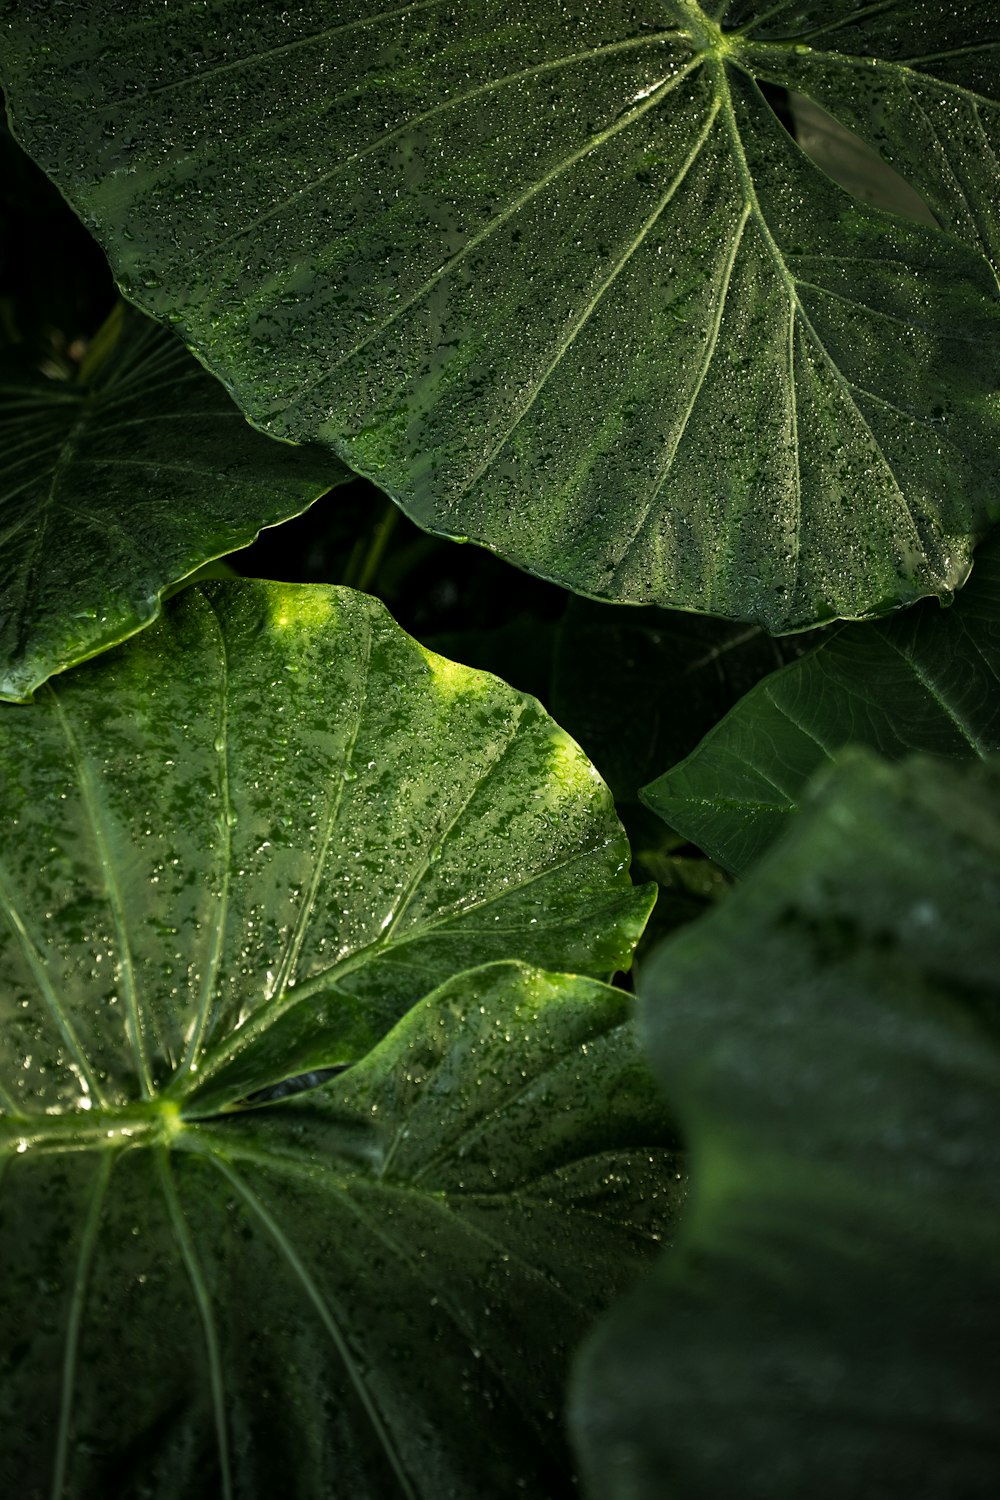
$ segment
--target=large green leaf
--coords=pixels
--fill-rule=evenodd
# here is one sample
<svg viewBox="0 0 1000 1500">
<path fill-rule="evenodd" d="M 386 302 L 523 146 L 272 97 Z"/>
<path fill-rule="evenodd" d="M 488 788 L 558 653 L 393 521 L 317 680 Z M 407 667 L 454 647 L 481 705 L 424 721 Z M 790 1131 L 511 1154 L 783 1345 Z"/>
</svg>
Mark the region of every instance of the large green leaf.
<svg viewBox="0 0 1000 1500">
<path fill-rule="evenodd" d="M 808 778 L 849 743 L 864 744 L 894 760 L 916 750 L 962 761 L 1000 752 L 1000 533 L 980 550 L 973 579 L 950 609 L 943 611 L 932 601 L 883 623 L 848 626 L 801 661 L 784 667 L 753 688 L 685 760 L 644 789 L 644 800 L 672 827 L 730 870 L 740 871 L 773 841 L 796 811 Z"/>
<path fill-rule="evenodd" d="M 131 311 L 122 322 L 120 312 L 101 332 L 77 379 L 63 382 L 12 369 L 0 372 L 0 439 L 4 446 L 0 483 L 0 698 L 21 702 L 50 676 L 128 637 L 157 615 L 165 589 L 206 562 L 252 541 L 260 529 L 297 514 L 350 473 L 326 453 L 275 444 L 251 429 L 220 385 L 199 366 L 176 337 Z"/>
<path fill-rule="evenodd" d="M 63 1108 L 67 1090 L 116 1107 L 137 1094 L 185 1094 L 194 1080 L 202 1104 L 215 1106 L 297 1071 L 357 1059 L 417 999 L 450 975 L 493 959 L 518 958 L 601 977 L 628 963 L 652 898 L 628 883 L 628 847 L 607 790 L 577 747 L 532 700 L 490 677 L 431 655 L 399 629 L 378 602 L 346 589 L 243 583 L 195 585 L 173 598 L 161 620 L 120 649 L 44 686 L 33 705 L 0 713 L 0 906 L 0 1019 L 9 1062 L 5 1087 L 17 1104 L 23 1090 L 46 1107 Z"/>
<path fill-rule="evenodd" d="M 574 1428 L 594 1500 L 889 1500 L 989 1500 L 999 1474 L 1000 1280 L 996 1250 L 1000 1203 L 1000 993 L 996 963 L 1000 896 L 1000 778 L 996 766 L 958 769 L 920 760 L 890 768 L 865 753 L 837 770 L 812 808 L 715 913 L 665 945 L 646 972 L 642 1015 L 655 1066 L 677 1109 L 692 1151 L 692 1198 L 676 1248 L 639 1290 L 614 1310 L 587 1351 L 574 1391 Z"/>
<path fill-rule="evenodd" d="M 15 1085 L 25 1114 L 0 1116 L 0 1475 L 10 1495 L 205 1500 L 289 1494 L 300 1500 L 425 1500 L 568 1496 L 574 1492 L 558 1421 L 568 1355 L 593 1316 L 629 1281 L 674 1221 L 683 1187 L 672 1132 L 632 1037 L 629 996 L 593 981 L 500 963 L 456 977 L 424 999 L 363 1061 L 323 1087 L 278 1104 L 213 1119 L 162 1098 L 82 1112 L 79 1081 L 66 1061 L 39 1050 Z M 89 990 L 89 1014 L 110 1045 L 117 1031 L 99 983 Z M 23 1061 L 0 1042 L 0 1079 L 9 1091 Z M 53 1069 L 77 1098 L 52 1111 Z"/>
<path fill-rule="evenodd" d="M 104 242 L 127 295 L 177 326 L 257 424 L 282 437 L 323 441 L 386 488 L 426 528 L 483 542 L 524 567 L 594 595 L 675 605 L 791 629 L 835 615 L 861 616 L 959 585 L 996 502 L 997 282 L 979 252 L 994 243 L 997 23 L 981 4 L 717 3 L 703 10 L 689 0 L 568 7 L 559 0 L 425 0 L 380 10 L 353 3 L 166 6 L 154 0 L 96 10 L 85 0 L 3 0 L 4 80 L 18 135 Z M 894 158 L 957 238 L 873 210 L 835 186 L 793 143 L 758 90 L 757 77 L 815 90 L 829 110 L 867 111 L 876 146 L 891 136 Z"/>
</svg>

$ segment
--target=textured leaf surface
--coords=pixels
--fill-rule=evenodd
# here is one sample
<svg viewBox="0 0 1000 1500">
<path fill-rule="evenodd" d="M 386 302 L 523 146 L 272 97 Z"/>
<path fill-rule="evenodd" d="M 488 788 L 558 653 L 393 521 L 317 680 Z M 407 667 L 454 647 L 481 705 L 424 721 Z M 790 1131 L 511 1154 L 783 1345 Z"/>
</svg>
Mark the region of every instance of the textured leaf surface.
<svg viewBox="0 0 1000 1500">
<path fill-rule="evenodd" d="M 998 23 L 983 4 L 728 3 L 701 9 L 690 0 L 567 7 L 556 0 L 423 0 L 382 10 L 330 0 L 250 9 L 222 0 L 191 8 L 4 0 L 5 84 L 18 134 L 107 246 L 122 287 L 144 308 L 176 323 L 256 423 L 281 436 L 323 441 L 386 488 L 426 528 L 480 541 L 528 569 L 594 595 L 668 604 L 791 629 L 836 615 L 858 617 L 959 585 L 996 502 L 997 285 L 980 251 L 995 244 Z M 787 83 L 867 131 L 967 248 L 939 231 L 883 215 L 837 188 L 791 141 L 760 94 L 755 77 Z"/>
<path fill-rule="evenodd" d="M 261 528 L 299 513 L 325 491 L 351 475 L 331 455 L 277 444 L 251 429 L 220 385 L 188 354 L 178 338 L 130 311 L 120 333 L 109 327 L 99 337 L 113 347 L 90 376 L 85 365 L 76 381 L 57 381 L 26 373 L 0 372 L 0 698 L 24 701 L 48 677 L 133 634 L 157 615 L 165 589 L 206 562 L 253 540 Z"/>
<path fill-rule="evenodd" d="M 8 708 L 0 717 L 0 814 L 4 831 L 0 889 L 0 1016 L 8 1065 L 6 1089 L 56 1109 L 85 1097 L 112 1106 L 158 1091 L 186 1093 L 195 1081 L 200 1101 L 218 1105 L 311 1067 L 354 1061 L 417 999 L 451 974 L 496 958 L 522 958 L 601 977 L 628 963 L 652 899 L 628 883 L 628 847 L 606 788 L 574 743 L 530 700 L 495 679 L 432 656 L 401 631 L 377 602 L 350 590 L 243 583 L 195 585 L 172 599 L 161 621 L 112 654 L 47 685 L 30 708 Z"/>
<path fill-rule="evenodd" d="M 973 578 L 951 608 L 943 611 L 931 601 L 886 622 L 846 627 L 812 654 L 776 672 L 759 684 L 712 730 L 689 757 L 644 790 L 644 799 L 669 825 L 730 870 L 740 871 L 769 845 L 796 812 L 809 777 L 848 744 L 863 744 L 894 760 L 916 750 L 962 761 L 1000 752 L 1000 539 L 999 535 L 980 549 Z"/>
<path fill-rule="evenodd" d="M 574 1389 L 574 1429 L 594 1500 L 798 1500 L 805 1494 L 835 1500 L 904 1495 L 920 1500 L 986 1500 L 995 1493 L 1000 1454 L 998 1434 L 1000 1302 L 995 1236 L 1000 1206 L 1000 1008 L 996 958 L 1000 896 L 1000 784 L 996 768 L 952 768 L 917 760 L 892 768 L 865 755 L 838 770 L 800 822 L 713 915 L 665 945 L 646 972 L 642 1013 L 652 1059 L 678 1111 L 692 1154 L 692 1198 L 678 1245 L 633 1295 L 615 1308 L 588 1349 Z"/>
<path fill-rule="evenodd" d="M 218 1119 L 190 1118 L 157 1100 L 112 1111 L 51 1110 L 42 1053 L 31 1062 L 23 1116 L 0 1115 L 0 1408 L 4 1432 L 0 1468 L 8 1492 L 26 1496 L 265 1497 L 278 1491 L 311 1500 L 337 1493 L 364 1500 L 570 1496 L 569 1464 L 558 1423 L 568 1353 L 597 1311 L 632 1277 L 674 1221 L 683 1188 L 670 1130 L 632 1036 L 629 996 L 592 981 L 499 963 L 458 977 L 428 996 L 357 1066 L 308 1095 Z M 9 1091 L 18 1060 L 0 1052 L 0 1079 Z"/>
</svg>

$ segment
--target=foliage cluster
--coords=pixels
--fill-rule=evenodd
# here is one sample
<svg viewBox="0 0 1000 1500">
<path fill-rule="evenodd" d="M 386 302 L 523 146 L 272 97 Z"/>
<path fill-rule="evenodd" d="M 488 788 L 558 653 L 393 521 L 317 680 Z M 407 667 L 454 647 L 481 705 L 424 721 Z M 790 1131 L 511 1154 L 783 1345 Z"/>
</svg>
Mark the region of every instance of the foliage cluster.
<svg viewBox="0 0 1000 1500">
<path fill-rule="evenodd" d="M 25 1499 L 299 1496 L 379 1500 L 664 1500 L 993 1496 L 999 1479 L 1000 1211 L 1000 531 L 1000 23 L 984 0 L 412 0 L 408 3 L 0 0 L 0 76 L 9 115 L 0 154 L 0 1483 Z"/>
</svg>

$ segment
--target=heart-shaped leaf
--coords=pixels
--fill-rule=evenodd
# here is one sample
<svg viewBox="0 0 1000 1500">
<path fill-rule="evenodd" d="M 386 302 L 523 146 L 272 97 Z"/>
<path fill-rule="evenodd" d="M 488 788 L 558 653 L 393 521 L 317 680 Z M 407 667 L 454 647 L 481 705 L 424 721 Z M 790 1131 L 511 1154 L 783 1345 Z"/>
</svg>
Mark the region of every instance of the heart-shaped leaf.
<svg viewBox="0 0 1000 1500">
<path fill-rule="evenodd" d="M 818 800 L 714 913 L 664 945 L 644 973 L 642 1011 L 652 1059 L 675 1104 L 692 1151 L 692 1200 L 672 1256 L 607 1318 L 581 1365 L 574 1395 L 575 1429 L 593 1500 L 786 1500 L 905 1496 L 920 1500 L 989 1500 L 999 1473 L 1000 1283 L 996 1251 L 1000 1198 L 1000 995 L 996 963 L 1000 889 L 1000 778 L 996 766 L 960 769 L 918 759 L 890 768 L 865 752 L 833 773 Z"/>
<path fill-rule="evenodd" d="M 252 541 L 260 529 L 300 513 L 325 491 L 351 476 L 329 453 L 277 444 L 251 429 L 220 385 L 189 355 L 178 339 L 133 311 L 118 311 L 97 337 L 77 379 L 65 382 L 11 369 L 0 376 L 0 436 L 5 448 L 0 483 L 0 698 L 23 702 L 50 676 L 130 636 L 157 615 L 165 589 L 207 562 Z"/>
<path fill-rule="evenodd" d="M 568 1497 L 575 1492 L 558 1420 L 569 1352 L 597 1311 L 630 1279 L 674 1221 L 683 1185 L 671 1131 L 633 1039 L 630 996 L 593 981 L 498 963 L 455 978 L 423 1000 L 362 1062 L 325 1086 L 274 1105 L 211 1119 L 160 1098 L 92 1110 L 51 1109 L 50 1055 L 37 1052 L 16 1087 L 23 1114 L 0 1116 L 0 1414 L 3 1436 L 0 1470 L 10 1494 L 195 1500 L 344 1494 L 354 1500 L 508 1500 L 515 1495 Z M 115 1028 L 97 984 L 88 993 L 95 1026 Z M 0 1042 L 0 1076 L 8 1089 L 22 1061 Z"/>
<path fill-rule="evenodd" d="M 522 958 L 601 977 L 628 963 L 652 898 L 628 883 L 628 847 L 606 788 L 574 743 L 530 700 L 494 679 L 429 654 L 397 627 L 380 604 L 351 590 L 244 583 L 195 585 L 173 598 L 161 620 L 120 649 L 43 687 L 34 705 L 0 713 L 0 907 L 0 1016 L 8 1062 L 5 1087 L 19 1108 L 23 1089 L 41 1108 L 61 1109 L 82 1094 L 100 1109 L 165 1092 L 215 1109 L 309 1067 L 355 1061 L 419 998 L 452 974 L 494 959 Z"/>
<path fill-rule="evenodd" d="M 740 871 L 770 844 L 797 810 L 808 778 L 849 744 L 864 744 L 893 760 L 917 750 L 961 761 L 1000 753 L 1000 533 L 980 549 L 973 578 L 950 609 L 943 611 L 931 601 L 883 623 L 847 626 L 803 660 L 786 666 L 753 688 L 686 759 L 643 790 L 644 800 L 673 828 L 731 871 Z"/>
<path fill-rule="evenodd" d="M 129 297 L 177 326 L 259 426 L 286 438 L 323 441 L 386 488 L 427 529 L 480 541 L 528 569 L 587 593 L 719 613 L 785 631 L 836 615 L 858 617 L 959 586 L 996 503 L 997 282 L 979 251 L 995 244 L 998 24 L 980 3 L 796 3 L 603 0 L 601 5 L 424 0 L 387 10 L 322 1 L 239 10 L 224 0 L 184 8 L 149 1 L 97 11 L 85 0 L 6 0 L 4 78 L 18 135 L 98 234 Z M 872 210 L 834 185 L 795 145 L 767 105 L 755 79 L 786 81 L 884 143 L 955 237 Z"/>
</svg>

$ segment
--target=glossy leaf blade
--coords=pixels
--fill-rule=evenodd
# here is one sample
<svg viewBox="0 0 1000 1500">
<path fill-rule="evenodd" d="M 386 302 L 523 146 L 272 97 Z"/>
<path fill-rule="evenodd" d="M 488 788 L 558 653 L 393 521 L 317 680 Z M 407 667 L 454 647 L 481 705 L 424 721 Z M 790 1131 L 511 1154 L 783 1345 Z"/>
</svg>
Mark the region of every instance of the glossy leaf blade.
<svg viewBox="0 0 1000 1500">
<path fill-rule="evenodd" d="M 873 8 L 739 4 L 702 10 L 690 0 L 666 0 L 655 17 L 629 0 L 572 11 L 559 4 L 427 1 L 383 11 L 322 1 L 244 11 L 223 0 L 194 11 L 145 2 L 95 15 L 92 5 L 7 0 L 5 82 L 18 135 L 103 240 L 127 295 L 179 329 L 257 424 L 282 437 L 322 441 L 387 489 L 425 528 L 482 542 L 523 567 L 585 593 L 705 611 L 789 631 L 835 616 L 864 617 L 961 584 L 975 543 L 995 514 L 1000 307 L 978 228 L 996 194 L 995 24 L 978 7 L 918 9 L 931 60 L 905 56 L 911 8 L 893 0 Z M 754 80 L 780 74 L 836 112 L 827 82 L 843 73 L 850 113 L 862 55 L 876 134 L 909 137 L 918 105 L 957 122 L 954 143 L 925 160 L 953 208 L 948 235 L 882 214 L 852 199 L 809 162 L 777 122 Z M 844 37 L 856 50 L 841 70 Z"/>
<path fill-rule="evenodd" d="M 918 1500 L 984 1500 L 994 1492 L 1000 1456 L 995 1416 L 1000 1388 L 995 1352 L 1000 1334 L 1000 1284 L 995 1251 L 1000 1195 L 1000 1003 L 996 965 L 1000 878 L 1000 784 L 996 767 L 954 768 L 916 759 L 891 768 L 865 754 L 835 771 L 799 822 L 713 915 L 662 947 L 644 975 L 643 1019 L 652 1060 L 676 1107 L 692 1153 L 692 1204 L 673 1254 L 603 1322 L 577 1373 L 574 1430 L 593 1500 L 730 1500 L 797 1500 L 806 1493 L 828 1500 L 907 1494 Z"/>
<path fill-rule="evenodd" d="M 493 959 L 516 957 L 604 977 L 628 962 L 653 898 L 628 883 L 628 847 L 606 788 L 574 743 L 530 700 L 494 679 L 429 654 L 395 625 L 379 603 L 348 589 L 240 583 L 193 586 L 171 600 L 161 620 L 120 649 L 44 687 L 33 706 L 0 714 L 0 814 L 4 831 L 0 881 L 0 1074 L 15 1103 L 24 1090 L 51 1108 L 112 1106 L 162 1090 L 216 1107 L 299 1071 L 355 1060 L 421 995 L 453 973 Z"/>
<path fill-rule="evenodd" d="M 16 1493 L 88 1497 L 98 1492 L 155 1497 L 265 1497 L 280 1489 L 306 1500 L 336 1492 L 367 1500 L 574 1494 L 558 1416 L 568 1356 L 586 1326 L 671 1231 L 683 1191 L 673 1136 L 632 1036 L 629 996 L 592 981 L 500 963 L 459 976 L 421 1001 L 374 1051 L 340 1078 L 292 1101 L 214 1121 L 171 1117 L 154 1101 L 143 1120 L 116 1115 L 42 1114 L 0 1119 L 0 1306 L 7 1350 L 0 1393 L 5 1438 L 0 1471 Z"/>
<path fill-rule="evenodd" d="M 250 428 L 220 385 L 193 360 L 176 338 L 130 310 L 119 333 L 109 327 L 100 336 L 113 346 L 91 376 L 62 382 L 18 371 L 0 375 L 0 438 L 4 446 L 0 483 L 0 698 L 23 702 L 50 676 L 130 636 L 157 615 L 165 589 L 205 563 L 252 541 L 262 528 L 294 516 L 350 474 L 330 454 L 275 444 Z"/>
<path fill-rule="evenodd" d="M 733 24 L 745 29 L 750 67 L 768 80 L 804 93 L 864 139 L 926 201 L 943 227 L 981 251 L 1000 274 L 1000 154 L 1000 72 L 1000 18 L 993 7 L 971 0 L 943 6 L 932 0 L 898 0 L 862 7 L 851 0 L 788 5 L 737 4 L 728 8 Z"/>
<path fill-rule="evenodd" d="M 806 658 L 786 666 L 751 689 L 686 759 L 643 790 L 644 799 L 670 826 L 732 871 L 741 871 L 771 844 L 796 812 L 808 779 L 849 744 L 863 744 L 893 760 L 918 751 L 957 761 L 981 758 L 1000 752 L 1000 536 L 981 547 L 973 577 L 951 608 L 943 611 L 930 602 L 887 621 L 846 627 Z"/>
</svg>

